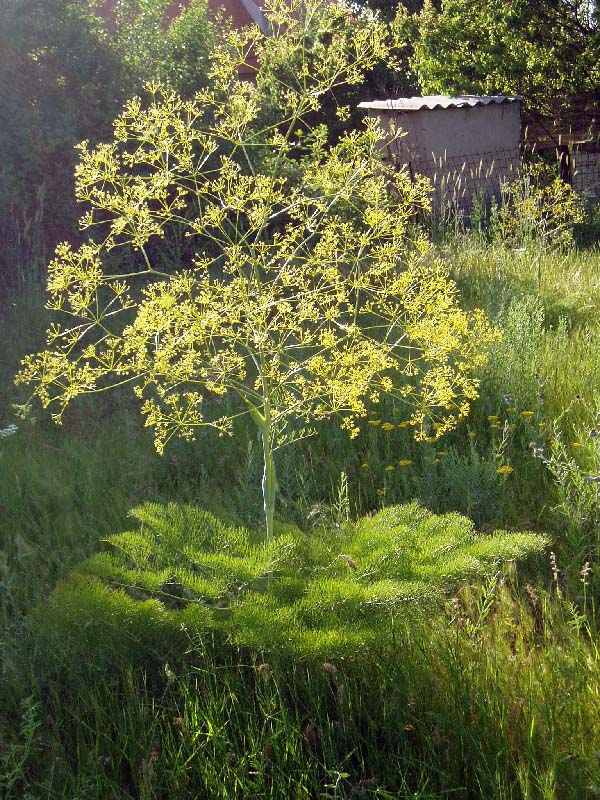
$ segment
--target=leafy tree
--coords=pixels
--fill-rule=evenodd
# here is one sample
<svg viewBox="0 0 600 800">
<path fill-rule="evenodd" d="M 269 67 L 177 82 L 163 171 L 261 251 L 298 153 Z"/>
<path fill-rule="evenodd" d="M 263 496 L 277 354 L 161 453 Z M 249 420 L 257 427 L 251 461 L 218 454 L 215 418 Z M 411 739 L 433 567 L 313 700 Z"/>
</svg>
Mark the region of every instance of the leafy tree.
<svg viewBox="0 0 600 800">
<path fill-rule="evenodd" d="M 556 109 L 556 102 L 582 92 L 597 92 L 600 84 L 600 35 L 596 5 L 583 0 L 488 0 L 475 4 L 462 0 L 446 0 L 439 11 L 428 1 L 419 15 L 400 14 L 406 36 L 415 40 L 415 51 L 412 63 L 424 93 L 478 94 L 515 93 L 524 95 L 528 108 L 542 113 Z"/>
<path fill-rule="evenodd" d="M 26 358 L 18 381 L 31 383 L 45 406 L 54 405 L 56 420 L 76 396 L 133 383 L 160 452 L 174 435 L 192 438 L 196 427 L 210 425 L 222 433 L 230 432 L 235 414 L 249 414 L 261 434 L 264 458 L 263 488 L 267 536 L 271 539 L 276 490 L 275 457 L 277 449 L 310 432 L 311 421 L 337 414 L 352 436 L 359 433 L 358 420 L 381 392 L 393 394 L 406 406 L 418 438 L 442 434 L 466 414 L 478 387 L 473 371 L 485 360 L 484 349 L 493 336 L 482 314 L 460 311 L 454 286 L 422 237 L 409 235 L 414 210 L 427 203 L 426 187 L 381 164 L 380 132 L 372 122 L 328 148 L 320 138 L 298 172 L 289 168 L 302 120 L 318 106 L 319 98 L 338 84 L 361 81 L 362 72 L 385 53 L 385 30 L 377 18 L 311 54 L 311 62 L 282 90 L 279 121 L 259 129 L 260 90 L 237 79 L 238 59 L 254 47 L 260 58 L 269 58 L 276 48 L 301 49 L 306 15 L 315 13 L 317 3 L 293 9 L 282 3 L 270 8 L 271 37 L 265 42 L 257 31 L 231 32 L 216 61 L 212 87 L 185 102 L 170 90 L 156 90 L 150 104 L 133 99 L 115 123 L 115 142 L 94 148 L 83 144 L 77 174 L 77 198 L 92 207 L 81 221 L 95 236 L 77 250 L 62 244 L 49 268 L 49 306 L 67 319 L 48 331 L 48 351 Z M 179 226 L 195 244 L 195 255 L 174 274 L 160 274 L 150 260 L 148 245 L 172 226 Z M 139 250 L 146 265 L 143 274 L 116 269 L 114 254 L 127 246 Z M 205 408 L 204 399 L 231 394 L 241 402 L 234 414 L 217 402 Z M 349 10 L 326 7 L 322 13 L 339 17 Z M 102 270 L 109 254 L 112 268 Z"/>
<path fill-rule="evenodd" d="M 148 78 L 161 78 L 186 96 L 206 85 L 214 33 L 208 20 L 206 0 L 195 0 L 165 27 L 165 0 L 146 0 L 139 3 L 122 0 L 117 9 L 117 28 L 108 30 L 105 22 L 96 15 L 101 5 L 97 0 L 4 0 L 0 17 L 0 102 L 2 109 L 2 127 L 0 131 L 0 230 L 4 243 L 0 267 L 12 281 L 17 259 L 31 272 L 34 259 L 48 260 L 44 253 L 52 251 L 58 241 L 76 234 L 78 212 L 75 205 L 73 173 L 77 158 L 75 145 L 84 138 L 96 143 L 111 136 L 112 121 L 126 98 L 140 91 Z"/>
<path fill-rule="evenodd" d="M 37 219 L 44 240 L 52 250 L 58 240 L 75 230 L 77 215 L 73 203 L 64 200 L 73 196 L 73 172 L 76 161 L 74 145 L 85 137 L 104 137 L 110 134 L 110 121 L 118 111 L 124 98 L 120 64 L 105 35 L 92 14 L 88 3 L 65 0 L 3 0 L 0 16 L 0 105 L 2 111 L 2 124 L 0 128 L 0 227 L 6 251 L 11 235 L 11 223 L 14 217 L 20 218 L 22 227 L 33 224 L 36 208 L 42 196 L 51 213 Z M 5 268 L 12 269 L 13 265 L 7 262 Z"/>
<path fill-rule="evenodd" d="M 140 92 L 147 81 L 158 80 L 170 86 L 185 98 L 207 85 L 210 68 L 210 57 L 215 46 L 216 34 L 214 23 L 210 20 L 207 0 L 192 0 L 173 17 L 167 13 L 172 4 L 170 0 L 119 0 L 114 6 L 114 21 L 112 25 L 111 38 L 128 72 L 132 92 Z"/>
</svg>

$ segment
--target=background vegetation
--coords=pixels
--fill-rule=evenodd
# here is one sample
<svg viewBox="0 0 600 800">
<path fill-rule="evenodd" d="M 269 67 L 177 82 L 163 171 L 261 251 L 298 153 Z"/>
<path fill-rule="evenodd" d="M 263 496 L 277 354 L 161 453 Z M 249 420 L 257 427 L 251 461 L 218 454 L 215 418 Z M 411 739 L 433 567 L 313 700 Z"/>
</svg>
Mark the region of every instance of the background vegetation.
<svg viewBox="0 0 600 800">
<path fill-rule="evenodd" d="M 64 238 L 73 156 L 70 147 L 79 138 L 101 139 L 123 97 L 146 77 L 132 47 L 129 60 L 80 4 L 59 3 L 51 26 L 23 0 L 14 0 L 0 16 L 3 40 L 12 44 L 0 61 L 15 88 L 6 98 L 16 125 L 0 134 L 3 227 L 0 365 L 0 792 L 5 798 L 310 798 L 593 798 L 600 793 L 598 595 L 600 441 L 598 224 L 597 207 L 582 213 L 564 195 L 555 214 L 524 225 L 540 195 L 524 184 L 503 215 L 451 221 L 428 231 L 459 288 L 462 309 L 482 308 L 503 336 L 479 374 L 480 394 L 465 422 L 438 442 L 415 443 L 392 399 L 375 404 L 352 442 L 334 418 L 317 422 L 315 435 L 280 452 L 278 533 L 317 546 L 322 538 L 338 542 L 358 525 L 376 527 L 379 510 L 416 500 L 432 514 L 458 512 L 473 521 L 478 538 L 504 528 L 544 533 L 550 544 L 545 552 L 522 563 L 493 564 L 478 582 L 451 577 L 427 604 L 413 603 L 400 609 L 367 647 L 344 650 L 327 641 L 289 653 L 283 623 L 252 640 L 257 620 L 277 620 L 268 609 L 231 631 L 225 607 L 211 610 L 223 625 L 185 616 L 190 587 L 175 574 L 180 565 L 165 558 L 160 584 L 124 583 L 128 593 L 107 593 L 117 566 L 130 568 L 131 546 L 117 536 L 137 528 L 128 515 L 132 508 L 190 504 L 214 515 L 225 528 L 259 530 L 261 515 L 261 445 L 243 419 L 231 438 L 201 433 L 196 443 L 176 442 L 159 458 L 134 400 L 120 394 L 85 398 L 67 411 L 60 430 L 36 409 L 26 420 L 15 418 L 12 405 L 25 399 L 12 383 L 23 355 L 40 349 L 49 319 L 43 309 L 42 274 L 57 238 Z M 157 37 L 151 3 L 136 36 Z M 362 568 L 357 549 L 347 538 L 341 554 Z M 358 606 L 349 605 L 336 630 L 343 635 Z M 165 37 L 160 37 L 155 64 L 164 70 Z M 352 563 L 337 559 L 335 568 L 353 580 Z M 55 93 L 56 105 L 44 108 L 41 86 Z M 210 31 L 198 38 L 198 54 L 211 47 Z M 117 554 L 111 570 L 101 569 L 110 551 Z M 299 589 L 287 575 L 289 598 Z"/>
</svg>

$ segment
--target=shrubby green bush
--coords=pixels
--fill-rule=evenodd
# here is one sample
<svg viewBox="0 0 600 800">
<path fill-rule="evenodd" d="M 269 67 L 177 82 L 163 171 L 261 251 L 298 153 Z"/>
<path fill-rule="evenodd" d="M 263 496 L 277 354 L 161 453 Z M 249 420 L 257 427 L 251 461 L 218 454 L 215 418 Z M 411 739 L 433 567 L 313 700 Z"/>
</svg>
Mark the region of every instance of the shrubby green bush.
<svg viewBox="0 0 600 800">
<path fill-rule="evenodd" d="M 43 277 L 48 257 L 58 242 L 77 235 L 77 210 L 74 200 L 74 169 L 77 158 L 75 147 L 83 138 L 95 143 L 110 137 L 112 122 L 126 98 L 143 91 L 145 80 L 160 79 L 187 96 L 209 84 L 209 61 L 215 39 L 214 28 L 208 19 L 206 1 L 195 0 L 176 18 L 168 22 L 165 16 L 166 0 L 122 1 L 116 5 L 117 25 L 110 26 L 98 16 L 100 0 L 4 0 L 0 17 L 0 104 L 3 122 L 0 132 L 0 232 L 4 245 L 0 258 L 0 278 L 6 285 L 36 283 Z"/>
<path fill-rule="evenodd" d="M 170 646 L 184 653 L 195 636 L 213 635 L 262 650 L 325 657 L 355 653 L 393 642 L 394 619 L 406 619 L 425 606 L 433 610 L 445 592 L 463 581 L 496 573 L 501 562 L 542 553 L 547 543 L 541 534 L 498 532 L 478 535 L 472 522 L 457 513 L 436 516 L 415 502 L 391 507 L 353 523 L 320 528 L 306 535 L 292 525 L 278 524 L 273 540 L 266 542 L 262 534 L 244 528 L 227 525 L 205 511 L 191 506 L 147 504 L 131 512 L 140 527 L 107 538 L 108 549 L 81 563 L 55 590 L 47 607 L 38 613 L 37 625 L 48 632 L 64 631 L 66 648 L 75 647 L 89 653 L 98 649 L 110 661 L 110 652 L 166 653 Z"/>
<path fill-rule="evenodd" d="M 160 81 L 174 89 L 182 96 L 189 97 L 210 84 L 211 56 L 219 34 L 218 24 L 227 25 L 226 20 L 210 19 L 207 0 L 191 0 L 186 6 L 181 8 L 177 16 L 171 17 L 166 13 L 171 5 L 170 0 L 119 0 L 114 7 L 114 19 L 111 25 L 111 39 L 127 75 L 129 94 L 140 93 L 147 82 Z M 102 0 L 95 0 L 96 6 Z"/>
<path fill-rule="evenodd" d="M 5 244 L 0 259 L 0 277 L 11 283 L 18 263 L 25 272 L 32 270 L 26 261 L 36 255 L 41 263 L 60 239 L 76 232 L 77 214 L 72 198 L 74 189 L 73 172 L 76 160 L 74 145 L 85 137 L 94 137 L 96 142 L 110 132 L 110 123 L 125 97 L 122 67 L 99 22 L 91 12 L 91 3 L 66 0 L 4 0 L 0 17 L 0 106 L 2 110 L 2 125 L 0 129 L 0 235 Z"/>
</svg>

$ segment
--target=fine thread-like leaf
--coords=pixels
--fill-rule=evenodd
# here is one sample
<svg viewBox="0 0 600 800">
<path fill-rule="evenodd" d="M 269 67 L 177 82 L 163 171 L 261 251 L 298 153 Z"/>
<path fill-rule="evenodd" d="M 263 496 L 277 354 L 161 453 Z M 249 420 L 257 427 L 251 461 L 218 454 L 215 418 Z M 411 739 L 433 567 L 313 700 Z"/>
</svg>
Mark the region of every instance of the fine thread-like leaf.
<svg viewBox="0 0 600 800">
<path fill-rule="evenodd" d="M 543 535 L 502 531 L 490 534 L 476 533 L 471 521 L 455 513 L 436 516 L 415 502 L 390 508 L 337 529 L 323 529 L 307 535 L 292 526 L 279 526 L 278 535 L 268 543 L 246 530 L 230 526 L 205 511 L 189 506 L 146 504 L 131 513 L 141 524 L 140 530 L 112 536 L 105 540 L 112 551 L 97 554 L 77 567 L 80 578 L 61 587 L 58 592 L 71 609 L 81 601 L 83 614 L 93 614 L 94 602 L 83 598 L 81 586 L 89 585 L 100 599 L 95 614 L 100 614 L 103 598 L 109 598 L 111 607 L 125 596 L 123 613 L 137 602 L 172 615 L 182 613 L 182 625 L 195 627 L 196 614 L 203 630 L 208 624 L 241 644 L 288 650 L 303 655 L 348 652 L 388 641 L 393 634 L 393 620 L 430 604 L 463 581 L 493 575 L 502 561 L 522 559 L 542 552 L 547 543 Z M 77 585 L 77 591 L 69 593 L 69 585 Z"/>
</svg>

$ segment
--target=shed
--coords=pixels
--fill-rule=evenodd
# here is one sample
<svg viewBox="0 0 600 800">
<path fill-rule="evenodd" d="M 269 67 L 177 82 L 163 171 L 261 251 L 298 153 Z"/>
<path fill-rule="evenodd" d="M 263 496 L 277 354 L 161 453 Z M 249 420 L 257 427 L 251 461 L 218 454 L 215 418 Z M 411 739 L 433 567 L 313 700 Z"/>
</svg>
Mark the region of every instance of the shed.
<svg viewBox="0 0 600 800">
<path fill-rule="evenodd" d="M 359 107 L 367 110 L 370 116 L 376 116 L 389 137 L 387 143 L 388 157 L 401 167 L 406 166 L 412 175 L 423 175 L 430 179 L 434 188 L 434 210 L 439 214 L 449 206 L 464 214 L 471 212 L 475 198 L 487 203 L 500 194 L 502 182 L 518 177 L 520 161 L 520 96 L 496 96 L 486 97 L 466 95 L 457 97 L 439 96 L 427 96 L 374 101 L 361 103 Z"/>
</svg>

